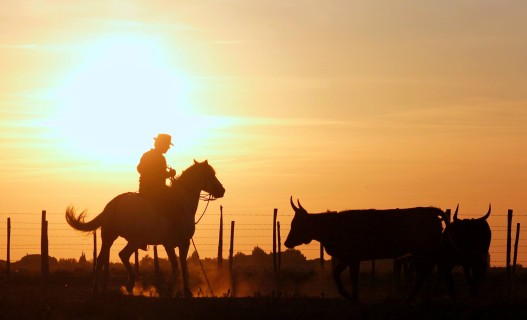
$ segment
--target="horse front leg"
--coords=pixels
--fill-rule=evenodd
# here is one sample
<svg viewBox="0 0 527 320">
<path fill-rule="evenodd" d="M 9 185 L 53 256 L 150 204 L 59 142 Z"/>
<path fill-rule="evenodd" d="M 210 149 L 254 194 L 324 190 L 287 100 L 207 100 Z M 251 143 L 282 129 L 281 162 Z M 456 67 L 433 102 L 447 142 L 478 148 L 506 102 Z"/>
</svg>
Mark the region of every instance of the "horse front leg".
<svg viewBox="0 0 527 320">
<path fill-rule="evenodd" d="M 119 252 L 119 256 L 129 275 L 129 280 L 127 284 L 126 283 L 126 288 L 129 293 L 132 293 L 135 285 L 136 276 L 134 271 L 129 261 L 130 256 L 134 253 L 138 246 L 132 245 L 129 241 L 126 246 Z"/>
<path fill-rule="evenodd" d="M 180 259 L 182 276 L 183 284 L 183 294 L 185 298 L 190 298 L 192 297 L 192 293 L 190 289 L 189 283 L 189 279 L 187 263 L 187 257 L 189 249 L 190 243 L 190 242 L 186 243 L 186 244 L 179 246 Z"/>
<path fill-rule="evenodd" d="M 163 245 L 167 254 L 168 257 L 171 264 L 171 275 L 169 285 L 169 293 L 172 294 L 175 288 L 176 289 L 177 288 L 177 284 L 178 270 L 179 269 L 178 264 L 177 257 L 175 253 L 175 249 L 171 246 Z"/>
</svg>

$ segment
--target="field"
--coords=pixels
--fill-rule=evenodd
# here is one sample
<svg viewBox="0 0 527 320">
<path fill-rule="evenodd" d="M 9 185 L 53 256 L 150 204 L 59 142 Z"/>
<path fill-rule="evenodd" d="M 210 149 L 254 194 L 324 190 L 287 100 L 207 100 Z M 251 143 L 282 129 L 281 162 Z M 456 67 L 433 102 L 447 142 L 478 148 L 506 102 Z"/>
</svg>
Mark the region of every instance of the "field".
<svg viewBox="0 0 527 320">
<path fill-rule="evenodd" d="M 509 295 L 508 282 L 503 269 L 492 269 L 482 289 L 480 298 L 470 298 L 466 293 L 467 289 L 460 274 L 455 275 L 460 299 L 455 305 L 448 297 L 443 287 L 430 282 L 421 292 L 417 302 L 411 305 L 404 305 L 404 297 L 411 284 L 407 283 L 395 285 L 391 276 L 379 274 L 373 282 L 369 274 L 363 273 L 361 277 L 361 304 L 353 306 L 336 295 L 330 277 L 315 275 L 309 279 L 313 284 L 300 287 L 293 281 L 283 280 L 280 294 L 263 290 L 235 298 L 225 297 L 226 293 L 218 292 L 218 297 L 198 297 L 190 299 L 176 298 L 159 298 L 154 291 L 149 291 L 148 277 L 145 277 L 144 292 L 135 296 L 123 294 L 119 286 L 127 280 L 122 272 L 112 273 L 110 287 L 106 293 L 96 297 L 91 296 L 89 274 L 52 273 L 45 287 L 41 285 L 39 277 L 35 275 L 14 275 L 9 284 L 3 278 L 0 299 L 0 319 L 212 319 L 433 319 L 527 319 L 527 275 L 522 272 L 517 275 Z M 238 282 L 249 282 L 254 275 L 238 273 Z M 214 287 L 216 281 L 211 279 Z"/>
</svg>

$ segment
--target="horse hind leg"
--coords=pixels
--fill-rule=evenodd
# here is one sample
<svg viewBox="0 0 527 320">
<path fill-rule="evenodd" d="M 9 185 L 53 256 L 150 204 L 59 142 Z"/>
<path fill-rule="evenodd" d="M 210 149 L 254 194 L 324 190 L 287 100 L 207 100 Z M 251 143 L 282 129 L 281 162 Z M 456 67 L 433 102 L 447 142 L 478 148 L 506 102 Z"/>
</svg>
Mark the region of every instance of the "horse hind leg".
<svg viewBox="0 0 527 320">
<path fill-rule="evenodd" d="M 105 239 L 103 236 L 101 248 L 99 254 L 97 258 L 92 288 L 93 294 L 97 295 L 99 287 L 99 276 L 100 272 L 103 267 L 105 268 L 105 272 L 103 278 L 103 290 L 105 290 L 107 286 L 108 274 L 109 257 L 110 253 L 110 249 L 115 239 Z"/>
<path fill-rule="evenodd" d="M 169 280 L 169 285 L 168 292 L 169 290 L 169 295 L 173 293 L 174 289 L 178 288 L 177 287 L 177 281 L 179 270 L 179 268 L 176 254 L 175 253 L 175 248 L 164 245 L 164 247 L 167 253 L 167 255 L 171 264 L 171 276 Z"/>
<path fill-rule="evenodd" d="M 136 276 L 134 271 L 129 261 L 130 256 L 134 253 L 137 248 L 138 247 L 134 245 L 129 242 L 128 242 L 126 246 L 119 252 L 119 256 L 128 273 L 129 277 L 129 280 L 127 284 L 126 283 L 126 288 L 129 293 L 132 293 L 135 285 Z"/>
</svg>

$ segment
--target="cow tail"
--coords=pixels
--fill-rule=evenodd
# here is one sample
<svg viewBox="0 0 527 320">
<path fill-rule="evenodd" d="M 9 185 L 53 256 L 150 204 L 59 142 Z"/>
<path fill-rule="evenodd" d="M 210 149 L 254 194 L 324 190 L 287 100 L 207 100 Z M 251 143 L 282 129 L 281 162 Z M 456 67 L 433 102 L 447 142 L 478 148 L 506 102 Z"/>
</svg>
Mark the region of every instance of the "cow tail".
<svg viewBox="0 0 527 320">
<path fill-rule="evenodd" d="M 438 215 L 439 215 L 441 220 L 445 223 L 445 226 L 448 226 L 450 223 L 449 218 L 446 213 L 447 212 L 445 212 L 441 210 L 439 210 Z"/>
</svg>

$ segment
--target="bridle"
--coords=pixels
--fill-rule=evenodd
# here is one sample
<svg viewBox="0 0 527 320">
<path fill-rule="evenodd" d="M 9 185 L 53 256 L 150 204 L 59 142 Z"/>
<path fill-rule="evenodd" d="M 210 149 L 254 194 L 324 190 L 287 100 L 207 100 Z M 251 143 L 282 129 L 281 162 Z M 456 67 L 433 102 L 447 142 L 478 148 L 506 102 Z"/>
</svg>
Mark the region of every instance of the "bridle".
<svg viewBox="0 0 527 320">
<path fill-rule="evenodd" d="M 195 225 L 197 225 L 203 217 L 205 214 L 208 208 L 209 202 L 212 201 L 216 200 L 216 198 L 211 194 L 207 192 L 203 193 L 200 193 L 199 198 L 199 200 L 207 202 L 206 203 L 206 205 L 203 211 L 197 221 L 195 221 Z M 172 186 L 174 186 L 177 179 L 174 177 L 170 177 L 170 181 Z"/>
<path fill-rule="evenodd" d="M 197 225 L 203 217 L 208 207 L 210 201 L 213 201 L 217 199 L 211 194 L 209 193 L 203 193 L 201 194 L 200 195 L 200 200 L 205 201 L 206 201 L 206 205 L 202 213 L 197 221 L 195 221 L 195 225 Z"/>
</svg>

